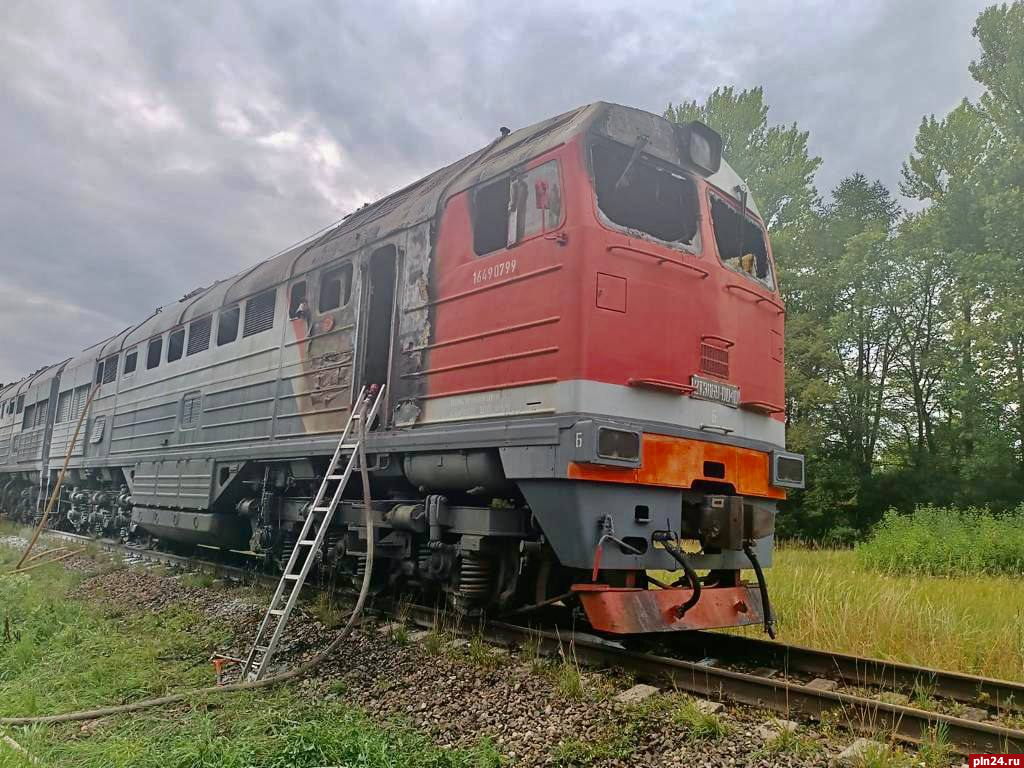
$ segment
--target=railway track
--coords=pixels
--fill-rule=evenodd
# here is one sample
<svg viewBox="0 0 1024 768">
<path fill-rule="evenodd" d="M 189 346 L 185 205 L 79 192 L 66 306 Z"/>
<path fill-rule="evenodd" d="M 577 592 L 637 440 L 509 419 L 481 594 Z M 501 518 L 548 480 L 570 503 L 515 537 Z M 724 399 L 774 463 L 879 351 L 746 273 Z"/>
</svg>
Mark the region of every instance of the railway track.
<svg viewBox="0 0 1024 768">
<path fill-rule="evenodd" d="M 571 646 L 571 654 L 583 665 L 626 669 L 641 679 L 712 699 L 731 701 L 769 710 L 790 717 L 829 718 L 858 732 L 889 732 L 908 742 L 921 742 L 940 729 L 955 748 L 964 753 L 1024 752 L 1024 730 L 1012 726 L 1024 722 L 1024 684 L 785 644 L 737 635 L 707 632 L 681 634 L 660 642 L 650 650 L 637 651 L 590 634 L 492 620 L 483 624 L 475 623 L 466 632 L 480 632 L 488 641 L 534 648 L 542 654 L 556 654 Z M 175 554 L 126 546 L 117 542 L 52 531 L 45 534 L 48 538 L 83 542 L 132 558 L 273 584 L 278 580 L 244 567 Z M 409 620 L 423 627 L 435 627 L 439 618 L 435 607 L 405 606 Z M 875 698 L 878 692 L 926 692 L 927 707 Z"/>
</svg>

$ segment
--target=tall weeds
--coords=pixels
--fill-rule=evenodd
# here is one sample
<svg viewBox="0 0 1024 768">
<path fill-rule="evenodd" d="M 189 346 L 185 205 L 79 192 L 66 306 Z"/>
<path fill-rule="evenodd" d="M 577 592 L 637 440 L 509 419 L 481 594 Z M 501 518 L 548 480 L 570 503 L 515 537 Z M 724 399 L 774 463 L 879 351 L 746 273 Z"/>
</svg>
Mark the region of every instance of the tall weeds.
<svg viewBox="0 0 1024 768">
<path fill-rule="evenodd" d="M 945 507 L 921 506 L 908 516 L 889 510 L 867 541 L 857 547 L 858 558 L 866 568 L 892 575 L 970 576 L 987 575 L 1005 575 L 1018 576 L 1024 574 L 1024 504 L 1012 512 L 998 514 L 979 508 L 960 509 Z"/>
</svg>

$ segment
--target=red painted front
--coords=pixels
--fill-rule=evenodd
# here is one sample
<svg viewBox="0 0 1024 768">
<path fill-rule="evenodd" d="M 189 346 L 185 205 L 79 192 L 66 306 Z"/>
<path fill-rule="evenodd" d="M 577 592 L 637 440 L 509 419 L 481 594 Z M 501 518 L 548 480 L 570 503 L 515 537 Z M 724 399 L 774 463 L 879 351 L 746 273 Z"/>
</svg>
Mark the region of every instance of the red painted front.
<svg viewBox="0 0 1024 768">
<path fill-rule="evenodd" d="M 650 589 L 610 587 L 604 584 L 577 584 L 571 589 L 580 600 L 591 626 L 596 630 L 613 634 L 630 635 L 715 628 L 745 626 L 763 623 L 763 611 L 760 595 L 756 587 L 745 585 L 704 589 L 698 602 L 681 617 L 678 609 L 692 597 L 692 591 L 688 588 Z"/>
<path fill-rule="evenodd" d="M 701 193 L 701 254 L 692 255 L 614 230 L 600 223 L 584 157 L 581 137 L 528 163 L 530 168 L 557 157 L 563 186 L 563 223 L 559 228 L 481 258 L 473 252 L 468 191 L 450 199 L 441 222 L 437 252 L 433 337 L 426 374 L 428 398 L 504 388 L 526 383 L 582 379 L 621 385 L 646 381 L 685 385 L 698 370 L 701 338 L 730 351 L 730 383 L 738 385 L 746 406 L 768 413 L 784 404 L 782 351 L 783 313 L 778 295 L 720 264 L 712 230 L 708 182 L 697 178 Z M 782 421 L 781 409 L 769 416 Z"/>
</svg>

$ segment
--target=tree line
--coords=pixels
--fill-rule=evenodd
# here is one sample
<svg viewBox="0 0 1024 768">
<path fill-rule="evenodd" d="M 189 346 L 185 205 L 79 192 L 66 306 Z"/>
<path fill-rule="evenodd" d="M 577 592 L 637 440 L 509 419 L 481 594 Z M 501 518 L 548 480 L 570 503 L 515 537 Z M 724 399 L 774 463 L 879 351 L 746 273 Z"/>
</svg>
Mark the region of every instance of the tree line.
<svg viewBox="0 0 1024 768">
<path fill-rule="evenodd" d="M 975 103 L 966 98 L 944 118 L 923 117 L 912 152 L 902 166 L 900 193 L 920 204 L 907 211 L 881 182 L 852 172 L 824 199 L 813 183 L 821 159 L 808 153 L 808 133 L 796 125 L 770 125 L 763 89 L 718 88 L 704 101 L 669 105 L 664 116 L 677 121 L 700 119 L 722 133 L 725 157 L 747 183 L 768 225 L 787 310 L 787 422 L 789 447 L 808 456 L 808 487 L 787 500 L 778 520 L 780 534 L 845 543 L 861 537 L 890 508 L 909 511 L 919 504 L 1011 508 L 1024 501 L 1024 1 L 984 9 L 972 30 L 981 50 L 969 71 L 985 91 Z"/>
</svg>

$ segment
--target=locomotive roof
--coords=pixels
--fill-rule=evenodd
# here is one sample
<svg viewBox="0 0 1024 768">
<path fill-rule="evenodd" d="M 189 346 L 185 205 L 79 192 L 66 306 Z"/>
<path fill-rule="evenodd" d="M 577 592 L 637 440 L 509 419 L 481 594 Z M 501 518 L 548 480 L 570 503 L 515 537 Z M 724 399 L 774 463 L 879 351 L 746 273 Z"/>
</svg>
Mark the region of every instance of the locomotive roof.
<svg viewBox="0 0 1024 768">
<path fill-rule="evenodd" d="M 110 355 L 180 325 L 315 268 L 322 263 L 357 250 L 388 235 L 432 219 L 446 199 L 486 179 L 500 175 L 588 130 L 628 145 L 634 145 L 642 135 L 648 137 L 643 153 L 685 168 L 671 122 L 660 116 L 633 108 L 598 101 L 499 137 L 487 146 L 371 204 L 359 208 L 328 229 L 226 279 L 197 290 L 156 310 L 148 319 L 83 351 L 72 363 L 73 367 Z M 729 195 L 742 181 L 723 159 L 720 170 L 707 180 Z M 748 200 L 748 209 L 759 215 L 753 201 Z"/>
</svg>

